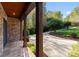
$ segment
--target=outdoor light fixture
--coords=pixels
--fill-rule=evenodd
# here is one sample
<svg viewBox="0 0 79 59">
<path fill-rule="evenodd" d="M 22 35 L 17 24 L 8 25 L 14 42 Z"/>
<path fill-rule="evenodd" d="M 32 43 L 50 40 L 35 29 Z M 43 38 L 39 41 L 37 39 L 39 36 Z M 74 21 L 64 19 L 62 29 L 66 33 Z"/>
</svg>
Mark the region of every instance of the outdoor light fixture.
<svg viewBox="0 0 79 59">
<path fill-rule="evenodd" d="M 15 12 L 13 12 L 13 15 L 15 15 Z"/>
</svg>

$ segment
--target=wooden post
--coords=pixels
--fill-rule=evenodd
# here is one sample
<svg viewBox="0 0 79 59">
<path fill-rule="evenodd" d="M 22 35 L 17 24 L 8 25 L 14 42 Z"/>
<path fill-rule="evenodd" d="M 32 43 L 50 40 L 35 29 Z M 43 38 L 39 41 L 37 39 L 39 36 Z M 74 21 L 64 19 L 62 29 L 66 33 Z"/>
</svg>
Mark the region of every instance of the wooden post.
<svg viewBox="0 0 79 59">
<path fill-rule="evenodd" d="M 23 38 L 22 27 L 22 20 L 20 20 L 20 40 L 24 39 Z"/>
<path fill-rule="evenodd" d="M 41 2 L 36 2 L 36 56 L 38 57 L 42 57 L 43 55 L 43 3 Z"/>
<path fill-rule="evenodd" d="M 23 35 L 23 39 L 24 43 L 23 41 L 23 47 L 27 47 L 27 38 L 26 27 L 26 16 L 24 16 L 24 24 Z"/>
</svg>

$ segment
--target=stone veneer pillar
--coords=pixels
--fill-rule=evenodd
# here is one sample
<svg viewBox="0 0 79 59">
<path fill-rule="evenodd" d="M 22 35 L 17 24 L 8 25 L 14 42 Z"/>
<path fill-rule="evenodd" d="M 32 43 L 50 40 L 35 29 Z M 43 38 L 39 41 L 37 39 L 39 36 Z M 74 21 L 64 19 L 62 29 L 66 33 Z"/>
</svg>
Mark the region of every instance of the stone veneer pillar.
<svg viewBox="0 0 79 59">
<path fill-rule="evenodd" d="M 7 16 L 4 10 L 2 5 L 1 4 L 0 2 L 0 56 L 2 56 L 3 52 L 3 17 L 6 21 L 7 20 Z"/>
<path fill-rule="evenodd" d="M 10 42 L 19 41 L 20 39 L 20 23 L 19 19 L 10 17 L 8 17 L 7 24 L 8 37 L 8 42 Z"/>
<path fill-rule="evenodd" d="M 0 17 L 0 56 L 2 56 L 3 52 L 3 18 Z"/>
</svg>

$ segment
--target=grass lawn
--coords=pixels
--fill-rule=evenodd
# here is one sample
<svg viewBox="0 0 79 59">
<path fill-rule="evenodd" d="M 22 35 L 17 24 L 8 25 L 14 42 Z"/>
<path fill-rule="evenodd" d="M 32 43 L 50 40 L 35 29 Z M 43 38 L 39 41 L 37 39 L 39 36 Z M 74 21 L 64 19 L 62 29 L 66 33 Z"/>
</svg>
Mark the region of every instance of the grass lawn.
<svg viewBox="0 0 79 59">
<path fill-rule="evenodd" d="M 72 48 L 73 49 L 69 50 L 68 55 L 70 57 L 79 57 L 79 43 L 74 43 L 73 45 L 72 43 Z"/>
<path fill-rule="evenodd" d="M 28 43 L 27 46 L 31 49 L 34 54 L 35 54 L 36 50 L 36 46 L 32 43 Z"/>
<path fill-rule="evenodd" d="M 68 29 L 64 29 L 56 30 L 57 33 L 60 33 L 66 37 L 70 37 L 70 36 L 75 34 L 78 38 L 79 36 L 79 27 L 71 27 Z"/>
</svg>

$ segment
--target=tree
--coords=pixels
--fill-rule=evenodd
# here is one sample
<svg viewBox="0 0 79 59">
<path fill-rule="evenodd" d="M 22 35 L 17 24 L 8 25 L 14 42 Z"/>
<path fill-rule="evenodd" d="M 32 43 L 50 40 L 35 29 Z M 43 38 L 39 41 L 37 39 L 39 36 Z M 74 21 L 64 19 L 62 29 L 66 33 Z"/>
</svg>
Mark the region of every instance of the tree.
<svg viewBox="0 0 79 59">
<path fill-rule="evenodd" d="M 61 26 L 63 25 L 58 24 L 63 21 L 62 20 L 62 15 L 60 11 L 54 11 L 56 12 L 49 11 L 47 12 L 46 13 L 47 17 L 46 24 L 44 27 L 44 31 L 48 31 L 53 30 L 55 31 L 57 29 Z M 59 27 L 57 26 L 60 25 Z M 55 20 L 56 20 L 56 21 L 55 22 Z M 61 24 L 62 24 L 63 23 L 61 23 Z M 55 27 L 55 25 L 56 25 L 56 26 Z"/>
<path fill-rule="evenodd" d="M 64 28 L 70 29 L 68 28 L 71 26 L 71 22 L 64 22 Z"/>
<path fill-rule="evenodd" d="M 62 15 L 60 11 L 54 11 L 56 12 L 48 11 L 47 14 L 48 19 L 49 18 L 53 18 L 57 20 L 62 20 Z"/>
<path fill-rule="evenodd" d="M 30 34 L 35 34 L 35 28 L 36 22 L 35 24 L 36 20 L 35 17 L 36 19 L 35 14 L 36 16 L 35 11 L 35 9 L 33 9 L 29 15 L 27 17 L 27 24 L 29 25 L 27 25 L 29 33 Z"/>
<path fill-rule="evenodd" d="M 46 2 L 44 2 L 43 5 L 43 25 L 45 26 L 47 22 L 47 13 L 46 15 L 47 11 L 46 6 Z"/>
<path fill-rule="evenodd" d="M 51 21 L 48 21 L 48 27 L 51 31 L 52 30 L 56 32 L 56 30 L 63 28 L 63 22 L 61 20 L 57 20 L 53 18 L 51 18 L 47 19 Z"/>
<path fill-rule="evenodd" d="M 77 20 L 75 19 L 78 15 L 79 17 L 79 6 L 78 6 L 74 8 L 68 16 L 65 16 L 67 17 L 63 20 L 68 21 L 73 23 L 73 22 Z"/>
<path fill-rule="evenodd" d="M 69 22 L 70 16 L 69 14 L 68 17 L 67 15 L 64 19 L 64 22 Z"/>
<path fill-rule="evenodd" d="M 53 18 L 58 20 L 62 20 L 62 15 L 60 11 L 55 11 L 57 12 L 53 12 L 52 17 L 53 15 Z"/>
</svg>

